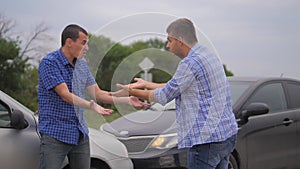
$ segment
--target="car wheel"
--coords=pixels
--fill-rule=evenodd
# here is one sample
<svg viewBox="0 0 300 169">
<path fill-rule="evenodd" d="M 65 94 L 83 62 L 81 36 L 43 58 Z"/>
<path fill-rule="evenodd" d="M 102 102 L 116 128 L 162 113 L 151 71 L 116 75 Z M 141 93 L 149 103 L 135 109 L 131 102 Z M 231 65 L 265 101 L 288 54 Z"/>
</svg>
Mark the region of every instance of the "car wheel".
<svg viewBox="0 0 300 169">
<path fill-rule="evenodd" d="M 238 167 L 237 162 L 235 158 L 231 153 L 228 166 L 228 169 L 238 169 Z"/>
<path fill-rule="evenodd" d="M 91 162 L 91 166 L 90 169 L 110 169 L 110 167 L 105 163 L 101 161 L 96 160 L 92 160 Z"/>
</svg>

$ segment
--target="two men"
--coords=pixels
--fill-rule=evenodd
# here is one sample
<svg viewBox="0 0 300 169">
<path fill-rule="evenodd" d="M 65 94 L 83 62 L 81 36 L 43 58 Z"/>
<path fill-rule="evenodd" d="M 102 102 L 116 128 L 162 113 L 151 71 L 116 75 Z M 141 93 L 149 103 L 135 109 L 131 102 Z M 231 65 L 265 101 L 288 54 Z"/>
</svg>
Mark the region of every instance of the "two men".
<svg viewBox="0 0 300 169">
<path fill-rule="evenodd" d="M 229 86 L 220 60 L 205 47 L 198 44 L 194 25 L 190 20 L 183 18 L 171 23 L 167 28 L 168 38 L 167 48 L 172 53 L 183 58 L 179 64 L 175 74 L 166 84 L 157 84 L 138 79 L 136 83 L 128 85 L 118 85 L 124 89 L 113 94 L 117 96 L 121 96 L 125 93 L 155 102 L 165 104 L 176 98 L 176 112 L 178 127 L 178 148 L 188 148 L 188 169 L 223 169 L 227 168 L 229 157 L 234 147 L 236 141 L 237 125 L 232 110 Z M 105 109 L 94 102 L 84 100 L 84 92 L 86 88 L 87 92 L 99 101 L 107 103 L 127 103 L 139 107 L 147 106 L 135 97 L 113 97 L 107 92 L 100 89 L 91 74 L 85 61 L 81 59 L 88 48 L 87 44 L 88 38 L 86 31 L 77 25 L 68 25 L 62 33 L 62 48 L 46 56 L 41 62 L 39 69 L 40 76 L 39 81 L 39 130 L 42 135 L 41 146 L 41 168 L 59 168 L 65 156 L 69 156 L 71 168 L 89 168 L 89 155 L 88 132 L 83 113 L 83 108 L 88 108 L 102 114 L 110 114 L 111 110 Z M 148 88 L 148 90 L 141 90 L 137 88 Z"/>
</svg>

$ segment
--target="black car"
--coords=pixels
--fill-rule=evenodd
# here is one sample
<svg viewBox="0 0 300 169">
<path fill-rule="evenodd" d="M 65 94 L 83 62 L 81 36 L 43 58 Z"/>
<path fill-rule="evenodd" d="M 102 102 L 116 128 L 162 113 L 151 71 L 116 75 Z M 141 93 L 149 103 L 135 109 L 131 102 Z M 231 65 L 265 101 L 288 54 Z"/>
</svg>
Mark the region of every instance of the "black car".
<svg viewBox="0 0 300 169">
<path fill-rule="evenodd" d="M 238 169 L 269 169 L 280 168 L 291 169 L 300 168 L 300 81 L 288 78 L 244 78 L 232 77 L 227 79 L 229 80 L 232 96 L 233 110 L 235 114 L 239 127 L 237 144 L 230 158 L 229 168 Z M 102 125 L 101 129 L 116 136 L 122 142 L 126 145 L 130 157 L 133 161 L 135 168 L 158 168 L 181 167 L 187 167 L 187 161 L 186 150 L 177 150 L 177 143 L 176 124 L 175 105 L 173 101 L 164 106 L 157 104 L 152 105 L 149 109 L 135 112 L 124 116 L 112 122 Z"/>
</svg>

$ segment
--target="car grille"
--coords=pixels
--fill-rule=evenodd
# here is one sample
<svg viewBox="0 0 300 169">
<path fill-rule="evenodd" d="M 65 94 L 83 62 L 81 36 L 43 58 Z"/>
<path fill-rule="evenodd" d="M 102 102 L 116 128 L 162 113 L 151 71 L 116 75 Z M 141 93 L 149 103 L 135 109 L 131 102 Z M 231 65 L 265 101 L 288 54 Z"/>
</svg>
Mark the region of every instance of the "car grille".
<svg viewBox="0 0 300 169">
<path fill-rule="evenodd" d="M 122 138 L 119 138 L 120 141 L 126 146 L 128 153 L 137 153 L 145 151 L 145 150 L 155 137 L 154 136 L 152 137 L 153 136 L 145 137 L 140 137 L 136 136 L 138 137 L 131 137 L 126 139 Z"/>
</svg>

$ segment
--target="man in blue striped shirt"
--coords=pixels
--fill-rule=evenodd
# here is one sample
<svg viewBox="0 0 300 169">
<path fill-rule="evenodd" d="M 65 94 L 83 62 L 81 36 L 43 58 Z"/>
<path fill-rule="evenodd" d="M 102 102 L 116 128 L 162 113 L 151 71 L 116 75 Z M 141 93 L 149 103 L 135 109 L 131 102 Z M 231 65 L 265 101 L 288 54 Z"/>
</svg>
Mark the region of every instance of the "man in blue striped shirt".
<svg viewBox="0 0 300 169">
<path fill-rule="evenodd" d="M 41 135 L 40 169 L 61 169 L 62 163 L 66 156 L 68 156 L 70 169 L 90 169 L 90 152 L 88 132 L 88 128 L 84 116 L 84 108 L 93 110 L 98 113 L 105 115 L 109 115 L 113 110 L 103 108 L 92 100 L 90 101 L 85 100 L 85 92 L 97 100 L 103 102 L 112 104 L 116 103 L 121 104 L 129 104 L 136 107 L 143 107 L 148 105 L 140 101 L 135 97 L 121 97 L 119 98 L 111 96 L 109 92 L 100 89 L 91 73 L 87 64 L 83 58 L 88 50 L 88 32 L 78 25 L 70 24 L 63 30 L 61 40 L 63 45 L 60 49 L 49 54 L 41 60 L 39 67 L 39 83 L 38 88 L 39 110 L 39 131 Z"/>
<path fill-rule="evenodd" d="M 128 91 L 130 95 L 134 95 L 155 102 L 165 104 L 176 98 L 176 113 L 178 128 L 178 148 L 188 148 L 188 169 L 227 169 L 230 155 L 234 148 L 238 128 L 236 122 L 235 117 L 232 111 L 231 99 L 229 87 L 222 64 L 218 58 L 205 47 L 198 44 L 195 31 L 193 24 L 190 20 L 183 18 L 175 21 L 170 24 L 167 29 L 168 37 L 167 49 L 174 54 L 183 58 L 178 67 L 172 79 L 165 84 L 159 84 L 145 81 L 138 78 L 136 83 L 128 85 L 118 85 Z M 141 90 L 136 88 L 148 88 L 149 90 Z"/>
</svg>

